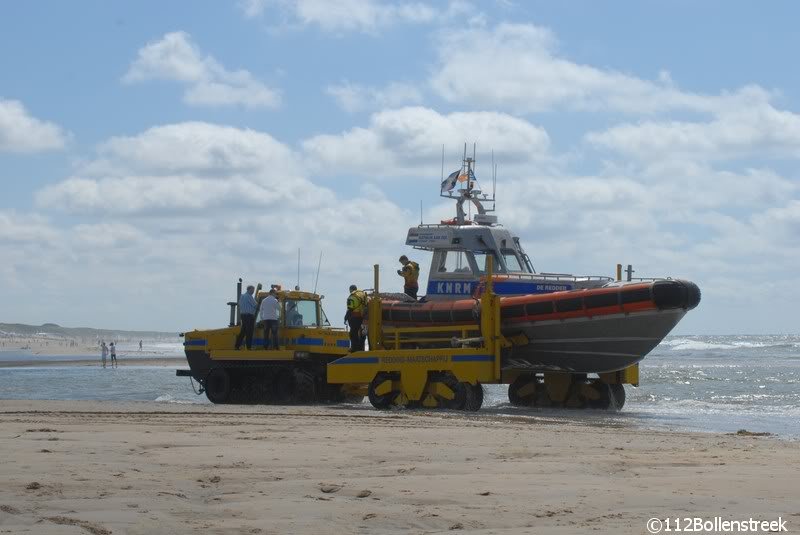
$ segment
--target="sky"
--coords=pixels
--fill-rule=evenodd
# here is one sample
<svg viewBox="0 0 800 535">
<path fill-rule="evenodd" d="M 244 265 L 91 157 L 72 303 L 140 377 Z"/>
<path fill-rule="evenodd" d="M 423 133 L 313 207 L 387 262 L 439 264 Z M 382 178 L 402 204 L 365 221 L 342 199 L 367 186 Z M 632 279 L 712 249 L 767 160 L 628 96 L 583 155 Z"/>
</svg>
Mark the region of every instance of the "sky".
<svg viewBox="0 0 800 535">
<path fill-rule="evenodd" d="M 677 326 L 676 334 L 798 333 L 800 242 L 800 73 L 789 60 L 800 47 L 796 2 L 616 2 L 328 0 L 263 0 L 174 2 L 97 0 L 77 3 L 52 1 L 5 2 L 0 16 L 0 322 L 178 331 L 226 325 L 236 280 L 295 286 L 299 251 L 301 289 L 313 290 L 321 255 L 318 289 L 334 325 L 340 325 L 349 284 L 372 287 L 372 264 L 382 265 L 382 289 L 401 288 L 397 257 L 404 253 L 419 261 L 426 279 L 431 256 L 404 246 L 408 227 L 454 216 L 454 207 L 438 196 L 444 146 L 446 173 L 459 168 L 464 143 L 477 145 L 477 178 L 489 189 L 492 157 L 497 166 L 498 217 L 519 237 L 538 271 L 612 276 L 617 263 L 632 264 L 638 276 L 672 276 L 697 282 L 704 301 Z"/>
</svg>

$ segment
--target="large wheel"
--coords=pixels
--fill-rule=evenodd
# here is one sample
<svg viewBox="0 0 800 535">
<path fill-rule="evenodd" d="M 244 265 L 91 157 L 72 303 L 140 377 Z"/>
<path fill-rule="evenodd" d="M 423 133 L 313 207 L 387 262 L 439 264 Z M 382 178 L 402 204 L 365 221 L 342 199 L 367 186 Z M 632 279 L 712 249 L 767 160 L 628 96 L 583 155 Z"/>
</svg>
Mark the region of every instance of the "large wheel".
<svg viewBox="0 0 800 535">
<path fill-rule="evenodd" d="M 209 373 L 205 381 L 205 390 L 207 398 L 214 404 L 224 403 L 228 400 L 231 390 L 231 379 L 229 373 L 223 368 L 214 368 Z"/>
<path fill-rule="evenodd" d="M 284 404 L 291 403 L 294 397 L 295 391 L 295 377 L 292 370 L 286 367 L 280 367 L 273 376 L 272 385 L 272 389 L 274 397 L 274 402 L 278 404 Z"/>
<path fill-rule="evenodd" d="M 586 407 L 592 409 L 608 410 L 612 404 L 612 394 L 611 385 L 610 385 L 599 380 L 595 380 L 591 384 L 591 388 L 596 392 L 597 398 L 585 399 Z"/>
<path fill-rule="evenodd" d="M 625 390 L 624 385 L 620 384 L 612 384 L 608 386 L 610 386 L 612 403 L 611 403 L 609 408 L 613 410 L 621 410 L 625 404 L 626 398 L 626 394 Z"/>
<path fill-rule="evenodd" d="M 508 397 L 511 404 L 517 406 L 535 406 L 537 403 L 537 395 L 540 389 L 540 385 L 544 381 L 534 375 L 519 375 L 509 386 Z"/>
<path fill-rule="evenodd" d="M 464 383 L 466 395 L 465 397 L 464 410 L 471 411 L 478 411 L 482 406 L 484 395 L 483 386 L 479 383 L 472 385 L 468 383 Z"/>
<path fill-rule="evenodd" d="M 453 392 L 453 399 L 448 399 L 443 397 L 437 396 L 436 397 L 439 407 L 447 409 L 458 410 L 463 410 L 466 402 L 468 384 L 459 382 L 457 378 L 451 374 L 448 373 L 441 377 L 436 381 L 443 384 Z"/>
<path fill-rule="evenodd" d="M 314 402 L 316 398 L 315 380 L 312 373 L 301 369 L 295 369 L 293 378 L 294 382 L 294 397 L 293 401 L 300 404 L 309 404 Z"/>
<path fill-rule="evenodd" d="M 392 375 L 387 373 L 379 373 L 374 377 L 369 386 L 368 391 L 368 397 L 370 402 L 376 409 L 383 410 L 390 408 L 393 400 L 397 393 L 397 392 L 393 390 L 387 393 L 378 395 L 375 391 L 384 381 L 393 379 Z"/>
</svg>

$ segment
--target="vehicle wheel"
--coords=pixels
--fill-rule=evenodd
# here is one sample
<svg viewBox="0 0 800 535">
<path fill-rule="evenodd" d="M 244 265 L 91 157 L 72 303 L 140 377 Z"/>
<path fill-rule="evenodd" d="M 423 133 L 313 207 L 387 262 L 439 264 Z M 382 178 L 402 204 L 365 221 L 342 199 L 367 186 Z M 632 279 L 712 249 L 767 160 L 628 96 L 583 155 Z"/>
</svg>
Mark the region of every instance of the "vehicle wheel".
<svg viewBox="0 0 800 535">
<path fill-rule="evenodd" d="M 224 403 L 228 400 L 231 390 L 231 381 L 229 373 L 223 368 L 213 368 L 210 372 L 205 381 L 205 390 L 207 398 L 214 404 Z"/>
<path fill-rule="evenodd" d="M 293 400 L 295 389 L 295 376 L 289 368 L 280 368 L 274 373 L 272 384 L 272 389 L 275 403 L 280 404 L 285 404 L 289 403 Z"/>
<path fill-rule="evenodd" d="M 465 397 L 464 410 L 469 411 L 478 411 L 482 405 L 484 396 L 483 387 L 480 383 L 473 385 L 464 382 L 466 396 Z"/>
<path fill-rule="evenodd" d="M 387 393 L 380 395 L 375 392 L 376 388 L 380 386 L 384 381 L 394 379 L 389 373 L 379 373 L 374 377 L 369 386 L 368 391 L 368 398 L 373 407 L 380 410 L 384 410 L 391 407 L 392 401 L 397 394 L 397 392 L 393 390 Z"/>
<path fill-rule="evenodd" d="M 535 388 L 531 391 L 527 391 L 531 388 L 526 388 L 526 392 L 523 394 L 519 393 L 523 388 L 528 387 L 530 384 L 538 381 L 537 377 L 529 375 L 520 375 L 509 385 L 508 392 L 508 397 L 511 404 L 517 406 L 533 406 L 536 401 L 536 397 L 537 389 Z"/>
<path fill-rule="evenodd" d="M 596 392 L 598 397 L 595 399 L 590 399 L 586 400 L 586 407 L 591 409 L 608 410 L 612 404 L 612 396 L 611 385 L 610 385 L 599 380 L 595 380 L 591 387 Z"/>
<path fill-rule="evenodd" d="M 301 404 L 309 404 L 314 402 L 316 398 L 316 393 L 315 382 L 313 374 L 307 371 L 300 369 L 295 369 L 293 374 L 294 386 L 294 397 L 293 402 Z"/>
<path fill-rule="evenodd" d="M 468 383 L 462 383 L 454 376 L 448 373 L 444 377 L 440 377 L 438 381 L 443 384 L 452 391 L 454 395 L 453 399 L 449 399 L 437 397 L 438 406 L 442 408 L 456 410 L 464 410 L 467 396 Z"/>
<path fill-rule="evenodd" d="M 625 390 L 624 385 L 620 384 L 610 384 L 610 388 L 612 396 L 611 397 L 612 402 L 609 408 L 617 411 L 622 409 L 625 403 L 626 399 L 626 394 Z"/>
</svg>

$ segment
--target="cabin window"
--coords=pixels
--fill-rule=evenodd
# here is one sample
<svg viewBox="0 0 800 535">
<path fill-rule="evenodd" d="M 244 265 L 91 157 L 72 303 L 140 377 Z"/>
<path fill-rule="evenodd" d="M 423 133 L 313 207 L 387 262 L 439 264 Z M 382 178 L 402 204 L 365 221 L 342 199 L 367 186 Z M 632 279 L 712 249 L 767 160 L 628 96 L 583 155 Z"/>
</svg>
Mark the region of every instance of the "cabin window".
<svg viewBox="0 0 800 535">
<path fill-rule="evenodd" d="M 331 325 L 329 320 L 323 308 L 320 305 L 320 316 L 322 323 L 323 326 L 329 326 Z"/>
<path fill-rule="evenodd" d="M 505 271 L 502 265 L 499 261 L 496 254 L 491 251 L 473 251 L 473 253 L 478 269 L 481 274 L 486 272 L 487 261 L 490 256 L 493 258 L 493 269 L 495 273 Z"/>
<path fill-rule="evenodd" d="M 461 251 L 445 251 L 440 258 L 438 270 L 438 273 L 471 273 L 472 270 L 465 252 Z"/>
<path fill-rule="evenodd" d="M 317 302 L 313 300 L 305 300 L 287 299 L 285 302 L 285 325 L 288 327 L 317 327 Z"/>
<path fill-rule="evenodd" d="M 509 272 L 525 272 L 528 271 L 524 269 L 518 257 L 514 251 L 508 250 L 503 250 L 502 253 L 505 264 Z"/>
</svg>

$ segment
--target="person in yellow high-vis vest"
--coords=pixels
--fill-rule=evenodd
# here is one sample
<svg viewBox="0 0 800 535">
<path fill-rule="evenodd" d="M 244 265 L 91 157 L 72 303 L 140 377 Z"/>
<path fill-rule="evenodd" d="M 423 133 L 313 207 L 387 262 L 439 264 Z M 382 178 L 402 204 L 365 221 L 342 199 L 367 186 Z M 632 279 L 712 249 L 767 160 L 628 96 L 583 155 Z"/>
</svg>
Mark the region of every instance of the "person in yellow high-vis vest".
<svg viewBox="0 0 800 535">
<path fill-rule="evenodd" d="M 358 290 L 356 285 L 350 285 L 350 294 L 347 300 L 347 311 L 345 317 L 345 321 L 349 326 L 350 352 L 364 351 L 365 347 L 365 340 L 361 333 L 361 329 L 366 312 L 367 306 L 367 297 L 365 292 Z"/>
<path fill-rule="evenodd" d="M 419 264 L 413 261 L 410 261 L 407 256 L 403 255 L 398 259 L 403 266 L 404 267 L 396 272 L 404 278 L 404 292 L 412 298 L 417 299 L 418 289 L 419 291 L 418 281 L 420 270 Z"/>
</svg>

